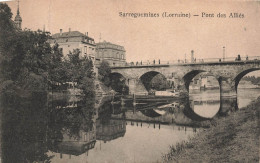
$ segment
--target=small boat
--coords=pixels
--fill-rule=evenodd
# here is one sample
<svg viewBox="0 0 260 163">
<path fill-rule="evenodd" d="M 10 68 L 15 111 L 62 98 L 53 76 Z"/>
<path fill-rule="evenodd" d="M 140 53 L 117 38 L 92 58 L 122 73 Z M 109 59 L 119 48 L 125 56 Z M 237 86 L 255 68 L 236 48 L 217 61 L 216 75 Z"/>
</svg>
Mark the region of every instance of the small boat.
<svg viewBox="0 0 260 163">
<path fill-rule="evenodd" d="M 155 94 L 155 96 L 172 96 L 176 97 L 179 96 L 179 92 L 165 91 L 156 91 Z"/>
<path fill-rule="evenodd" d="M 172 103 L 164 105 L 158 107 L 159 109 L 169 107 L 179 107 L 179 104 L 175 102 L 173 103 Z"/>
</svg>

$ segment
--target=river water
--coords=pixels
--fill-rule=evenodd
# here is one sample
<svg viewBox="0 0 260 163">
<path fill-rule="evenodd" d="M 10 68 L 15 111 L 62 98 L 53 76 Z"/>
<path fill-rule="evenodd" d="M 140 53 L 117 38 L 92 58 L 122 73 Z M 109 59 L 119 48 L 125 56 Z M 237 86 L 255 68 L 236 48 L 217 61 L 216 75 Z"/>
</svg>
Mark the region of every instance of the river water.
<svg viewBox="0 0 260 163">
<path fill-rule="evenodd" d="M 226 98 L 220 97 L 219 90 L 197 91 L 191 91 L 188 98 L 181 100 L 163 97 L 138 97 L 134 100 L 128 97 L 107 97 L 100 99 L 94 99 L 80 100 L 76 98 L 69 98 L 65 100 L 54 100 L 45 98 L 43 95 L 35 95 L 29 100 L 14 99 L 10 98 L 6 99 L 1 120 L 2 128 L 1 133 L 2 137 L 1 142 L 1 159 L 5 162 L 25 162 L 42 161 L 59 163 L 76 162 L 95 162 L 99 163 L 106 162 L 160 162 L 162 155 L 168 152 L 170 145 L 174 145 L 179 142 L 186 140 L 204 127 L 201 122 L 216 117 L 227 116 L 234 111 L 242 108 L 260 96 L 260 89 L 239 89 L 237 98 Z"/>
</svg>

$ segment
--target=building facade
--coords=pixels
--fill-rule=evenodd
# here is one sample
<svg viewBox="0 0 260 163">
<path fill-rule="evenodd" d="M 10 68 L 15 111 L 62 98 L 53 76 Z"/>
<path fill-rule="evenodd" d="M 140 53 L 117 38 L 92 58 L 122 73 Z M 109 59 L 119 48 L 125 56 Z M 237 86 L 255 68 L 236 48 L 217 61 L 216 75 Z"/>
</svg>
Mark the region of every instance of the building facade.
<svg viewBox="0 0 260 163">
<path fill-rule="evenodd" d="M 96 50 L 96 57 L 97 65 L 103 61 L 107 61 L 108 62 L 110 66 L 118 66 L 125 65 L 126 63 L 126 58 L 125 51 L 124 47 L 119 45 L 113 44 L 109 42 L 104 41 L 104 42 L 97 43 Z"/>
<path fill-rule="evenodd" d="M 84 57 L 85 56 L 90 57 L 93 61 L 95 60 L 96 50 L 96 45 L 94 39 L 88 36 L 88 33 L 84 34 L 78 31 L 71 31 L 70 28 L 68 32 L 62 32 L 62 29 L 60 29 L 60 33 L 53 34 L 51 38 L 50 37 L 49 42 L 52 46 L 58 43 L 60 49 L 62 50 L 64 57 L 68 57 L 66 56 L 75 49 L 79 49 L 80 53 L 80 57 Z"/>
</svg>

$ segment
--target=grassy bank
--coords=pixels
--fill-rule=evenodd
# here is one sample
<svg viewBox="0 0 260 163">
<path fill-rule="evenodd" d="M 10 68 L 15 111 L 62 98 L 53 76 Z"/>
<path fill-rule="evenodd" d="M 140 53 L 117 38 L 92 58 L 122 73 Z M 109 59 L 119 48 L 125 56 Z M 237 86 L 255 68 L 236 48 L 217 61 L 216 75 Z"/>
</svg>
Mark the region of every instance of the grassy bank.
<svg viewBox="0 0 260 163">
<path fill-rule="evenodd" d="M 226 117 L 220 118 L 213 121 L 209 129 L 200 132 L 194 137 L 187 142 L 183 142 L 171 147 L 169 153 L 163 156 L 163 161 L 168 162 L 223 162 L 259 162 L 259 137 L 260 127 L 259 122 L 260 102 L 260 98 L 259 98 L 248 106 Z"/>
</svg>

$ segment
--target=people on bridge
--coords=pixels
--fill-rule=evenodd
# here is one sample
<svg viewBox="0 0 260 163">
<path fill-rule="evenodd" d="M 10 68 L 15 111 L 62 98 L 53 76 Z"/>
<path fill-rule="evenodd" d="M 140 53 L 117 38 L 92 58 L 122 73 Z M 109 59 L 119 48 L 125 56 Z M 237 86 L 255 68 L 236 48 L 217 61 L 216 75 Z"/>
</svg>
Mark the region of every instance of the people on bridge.
<svg viewBox="0 0 260 163">
<path fill-rule="evenodd" d="M 153 60 L 153 64 L 155 64 L 155 60 Z"/>
<path fill-rule="evenodd" d="M 246 60 L 248 60 L 248 54 L 246 57 Z"/>
<path fill-rule="evenodd" d="M 239 61 L 241 61 L 241 58 L 239 53 L 237 59 Z"/>
<path fill-rule="evenodd" d="M 160 58 L 158 62 L 159 62 L 160 65 Z"/>
</svg>

